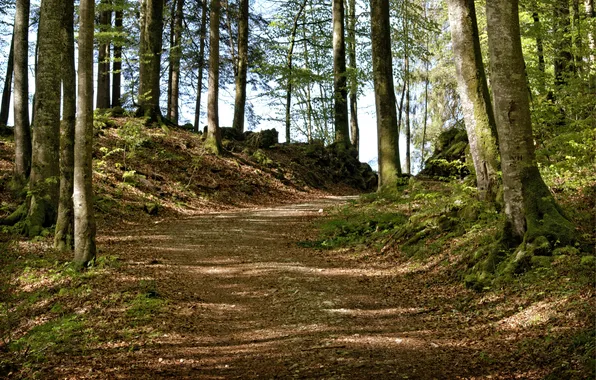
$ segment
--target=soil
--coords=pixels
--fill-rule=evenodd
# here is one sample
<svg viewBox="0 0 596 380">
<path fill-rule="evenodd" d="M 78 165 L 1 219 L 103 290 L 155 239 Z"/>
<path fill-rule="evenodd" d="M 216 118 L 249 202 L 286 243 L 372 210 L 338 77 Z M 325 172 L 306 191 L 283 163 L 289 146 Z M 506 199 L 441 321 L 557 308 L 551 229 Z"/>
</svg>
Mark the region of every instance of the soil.
<svg viewBox="0 0 596 380">
<path fill-rule="evenodd" d="M 166 301 L 160 311 L 153 313 L 135 337 L 102 337 L 106 343 L 84 355 L 61 358 L 46 374 L 50 378 L 191 379 L 301 378 L 350 379 L 541 378 L 546 374 L 531 356 L 516 357 L 513 349 L 519 331 L 483 317 L 483 307 L 492 307 L 490 300 L 470 308 L 471 293 L 456 282 L 434 277 L 427 269 L 362 261 L 349 252 L 320 251 L 297 244 L 317 237 L 315 222 L 325 217 L 330 208 L 345 202 L 348 197 L 327 197 L 302 204 L 209 214 L 118 229 L 102 233 L 98 240 L 102 255 L 117 255 L 123 260 L 122 267 L 104 287 L 106 294 L 114 284 L 146 282 L 152 296 Z M 118 310 L 111 311 L 109 304 L 101 312 L 107 319 L 106 331 L 119 330 Z"/>
</svg>

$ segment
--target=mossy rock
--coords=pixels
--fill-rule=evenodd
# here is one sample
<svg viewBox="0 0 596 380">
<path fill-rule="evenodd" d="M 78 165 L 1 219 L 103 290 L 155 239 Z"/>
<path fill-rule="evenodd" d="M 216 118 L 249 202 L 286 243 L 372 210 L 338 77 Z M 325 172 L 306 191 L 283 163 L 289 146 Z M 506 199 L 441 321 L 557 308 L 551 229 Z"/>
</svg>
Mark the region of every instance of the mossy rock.
<svg viewBox="0 0 596 380">
<path fill-rule="evenodd" d="M 252 159 L 260 165 L 269 167 L 273 165 L 274 163 L 261 149 L 257 149 L 251 156 Z"/>
<path fill-rule="evenodd" d="M 245 140 L 247 145 L 254 148 L 259 149 L 264 149 L 269 148 L 278 143 L 278 133 L 276 129 L 271 129 L 267 130 L 263 130 L 258 132 L 250 132 L 245 134 Z"/>
<path fill-rule="evenodd" d="M 226 140 L 243 141 L 245 138 L 244 134 L 237 130 L 237 129 L 230 127 L 224 127 L 220 128 L 222 140 Z"/>
</svg>

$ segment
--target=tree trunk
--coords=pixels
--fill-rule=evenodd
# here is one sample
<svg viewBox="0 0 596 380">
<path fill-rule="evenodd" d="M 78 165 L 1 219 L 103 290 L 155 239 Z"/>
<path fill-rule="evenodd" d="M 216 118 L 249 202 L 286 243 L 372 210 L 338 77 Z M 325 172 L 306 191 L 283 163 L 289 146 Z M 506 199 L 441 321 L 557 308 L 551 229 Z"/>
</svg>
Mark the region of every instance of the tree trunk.
<svg viewBox="0 0 596 380">
<path fill-rule="evenodd" d="M 334 97 L 335 142 L 348 146 L 350 145 L 350 132 L 348 114 L 347 91 L 346 68 L 346 60 L 344 22 L 344 0 L 332 0 L 333 8 L 333 43 Z"/>
<path fill-rule="evenodd" d="M 495 113 L 502 164 L 505 210 L 507 219 L 506 236 L 516 243 L 523 241 L 531 244 L 540 236 L 547 238 L 551 243 L 558 242 L 563 245 L 571 243 L 574 239 L 574 229 L 570 222 L 563 216 L 541 176 L 536 163 L 533 141 L 529 101 L 520 35 L 518 0 L 490 0 L 486 5 L 491 73 L 491 80 L 495 102 Z"/>
<path fill-rule="evenodd" d="M 234 109 L 233 128 L 241 133 L 244 132 L 244 127 L 246 100 L 247 69 L 248 65 L 248 60 L 249 8 L 249 0 L 240 0 L 240 13 L 238 23 L 238 52 L 235 76 L 235 100 Z"/>
<path fill-rule="evenodd" d="M 588 30 L 587 34 L 589 49 L 590 53 L 588 59 L 588 76 L 589 84 L 592 89 L 596 88 L 596 76 L 594 73 L 596 62 L 596 39 L 594 27 L 593 27 Z M 596 16 L 596 12 L 594 6 L 594 0 L 585 0 L 585 12 L 588 19 L 590 23 L 593 23 L 593 20 Z"/>
<path fill-rule="evenodd" d="M 209 73 L 208 84 L 208 131 L 205 143 L 205 148 L 216 154 L 221 154 L 222 150 L 221 141 L 221 136 L 219 126 L 218 104 L 219 82 L 219 36 L 220 6 L 220 0 L 211 0 L 210 15 Z"/>
<path fill-rule="evenodd" d="M 93 114 L 93 30 L 94 0 L 81 0 L 80 5 L 79 49 L 78 62 L 78 115 L 76 121 L 75 135 L 74 178 L 74 219 L 75 245 L 74 262 L 81 267 L 94 260 L 96 253 L 96 246 L 95 242 L 96 228 L 93 206 L 92 171 Z"/>
<path fill-rule="evenodd" d="M 481 199 L 493 202 L 496 201 L 498 186 L 498 156 L 496 136 L 496 126 L 486 79 L 481 50 L 474 1 L 470 0 L 448 0 L 449 17 L 452 39 L 452 47 L 455 59 L 456 74 L 469 144 L 476 174 L 477 186 Z"/>
<path fill-rule="evenodd" d="M 14 37 L 14 50 L 15 54 L 14 63 L 14 128 L 15 152 L 14 187 L 21 188 L 25 183 L 30 174 L 32 149 L 31 134 L 29 122 L 29 111 L 28 106 L 29 102 L 28 81 L 28 34 L 30 3 L 29 0 L 16 0 L 16 7 Z"/>
<path fill-rule="evenodd" d="M 397 179 L 401 172 L 399 156 L 397 122 L 393 76 L 391 42 L 391 32 L 389 20 L 389 0 L 371 0 L 371 32 L 373 73 L 377 121 L 378 145 L 379 185 L 379 189 L 396 184 Z"/>
<path fill-rule="evenodd" d="M 44 0 L 41 4 L 40 13 L 38 59 L 36 82 L 35 118 L 33 128 L 33 146 L 32 165 L 29 183 L 29 187 L 31 194 L 25 232 L 30 236 L 38 236 L 44 228 L 55 224 L 59 195 L 59 146 L 60 124 L 60 75 L 55 74 L 61 72 L 62 64 L 62 58 L 61 51 L 55 47 L 61 45 L 62 34 L 61 30 L 64 8 L 64 2 L 60 0 Z"/>
<path fill-rule="evenodd" d="M 410 88 L 409 77 L 406 84 L 405 107 L 405 137 L 406 143 L 405 166 L 405 173 L 409 175 L 411 172 L 411 137 L 410 114 L 411 109 L 410 104 Z M 406 58 L 406 74 L 409 70 L 409 60 L 410 59 Z"/>
<path fill-rule="evenodd" d="M 553 44 L 554 46 L 554 62 L 555 84 L 557 86 L 566 85 L 569 76 L 576 70 L 573 64 L 572 46 L 572 42 L 570 34 L 570 21 L 569 0 L 558 0 L 553 3 L 554 9 L 554 15 L 555 35 Z"/>
<path fill-rule="evenodd" d="M 112 104 L 111 103 L 112 108 L 117 108 L 122 106 L 121 99 L 121 81 L 122 59 L 122 42 L 118 41 L 114 42 L 113 51 L 114 58 L 113 60 L 112 83 L 112 94 L 111 98 Z M 117 10 L 115 13 L 115 17 L 114 26 L 117 33 L 123 33 L 123 11 Z"/>
<path fill-rule="evenodd" d="M 539 93 L 544 94 L 546 90 L 545 75 L 546 77 L 546 69 L 544 53 L 544 42 L 542 34 L 542 26 L 538 12 L 534 11 L 532 15 L 533 19 L 534 27 L 536 31 L 536 42 L 538 62 L 538 69 L 541 73 L 541 77 L 539 80 Z"/>
<path fill-rule="evenodd" d="M 150 122 L 158 122 L 161 118 L 161 112 L 159 104 L 160 94 L 160 68 L 162 44 L 163 20 L 163 0 L 143 0 L 141 4 L 141 23 L 140 52 L 139 89 L 138 100 L 139 108 L 136 115 L 148 117 Z"/>
<path fill-rule="evenodd" d="M 405 127 L 406 125 L 405 133 L 406 141 L 405 164 L 405 174 L 411 174 L 411 156 L 410 147 L 411 143 L 410 128 L 410 91 L 409 64 L 409 27 L 408 0 L 404 1 L 405 10 L 404 15 L 404 75 L 405 81 L 404 85 L 406 101 L 405 110 Z"/>
<path fill-rule="evenodd" d="M 73 249 L 74 216 L 73 212 L 73 197 L 74 148 L 76 113 L 76 79 L 74 37 L 74 0 L 67 0 L 65 6 L 62 33 L 63 42 L 61 46 L 62 56 L 62 77 L 63 99 L 62 118 L 60 134 L 60 193 L 54 241 L 54 247 L 61 251 Z"/>
<path fill-rule="evenodd" d="M 285 120 L 286 138 L 286 143 L 291 143 L 291 104 L 293 81 L 292 75 L 293 73 L 293 53 L 298 25 L 298 21 L 308 1 L 304 0 L 300 5 L 300 7 L 294 18 L 290 36 L 290 42 L 287 57 L 287 68 L 288 70 L 287 75 L 286 98 Z"/>
<path fill-rule="evenodd" d="M 574 47 L 573 51 L 574 61 L 574 66 L 580 73 L 583 69 L 583 52 L 581 26 L 581 21 L 582 15 L 580 11 L 580 7 L 579 0 L 573 0 L 572 4 L 573 6 L 573 43 Z"/>
<path fill-rule="evenodd" d="M 101 0 L 100 5 L 101 9 L 98 28 L 102 34 L 98 49 L 98 67 L 96 109 L 106 109 L 110 108 L 110 67 L 111 65 L 110 44 L 107 34 L 111 28 L 111 18 L 112 12 L 107 8 L 110 8 L 110 0 Z"/>
<path fill-rule="evenodd" d="M 350 83 L 349 103 L 350 109 L 350 121 L 351 143 L 354 148 L 358 151 L 359 149 L 359 131 L 357 105 L 358 89 L 357 67 L 356 54 L 356 4 L 355 0 L 348 0 L 348 48 L 349 66 L 352 72 Z"/>
<path fill-rule="evenodd" d="M 398 120 L 397 125 L 397 129 L 398 137 L 401 132 L 402 119 L 403 111 L 403 106 L 405 95 L 407 82 L 404 80 L 400 97 L 400 102 L 398 108 L 398 116 L 397 114 Z"/>
<path fill-rule="evenodd" d="M 13 32 L 13 37 L 12 37 L 7 65 L 4 87 L 2 95 L 2 99 L 0 107 L 0 125 L 6 126 L 8 122 L 9 114 L 12 85 L 13 80 L 14 64 L 14 30 Z"/>
<path fill-rule="evenodd" d="M 168 117 L 173 123 L 177 125 L 179 120 L 179 114 L 178 109 L 180 88 L 179 90 L 180 78 L 181 46 L 183 12 L 184 0 L 173 0 L 175 10 L 173 13 L 173 28 L 171 32 L 172 36 L 170 51 L 170 65 L 168 107 Z"/>
<path fill-rule="evenodd" d="M 198 132 L 200 131 L 200 124 L 199 126 L 200 116 L 201 99 L 203 78 L 204 62 L 204 52 L 206 35 L 207 5 L 207 0 L 202 0 L 202 8 L 201 21 L 200 32 L 199 55 L 199 65 L 198 72 L 197 91 L 197 95 L 195 113 L 195 131 Z"/>
</svg>

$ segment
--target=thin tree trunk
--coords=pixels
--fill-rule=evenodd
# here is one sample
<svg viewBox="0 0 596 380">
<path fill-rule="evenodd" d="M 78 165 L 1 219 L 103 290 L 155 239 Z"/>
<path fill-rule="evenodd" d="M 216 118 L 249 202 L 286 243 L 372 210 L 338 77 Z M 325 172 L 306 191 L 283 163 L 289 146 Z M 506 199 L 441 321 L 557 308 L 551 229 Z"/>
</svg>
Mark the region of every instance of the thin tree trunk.
<svg viewBox="0 0 596 380">
<path fill-rule="evenodd" d="M 496 200 L 498 185 L 498 157 L 496 137 L 496 128 L 481 52 L 474 0 L 447 0 L 451 28 L 452 46 L 455 58 L 456 74 L 458 86 L 470 148 L 476 174 L 477 186 L 481 199 L 493 202 Z"/>
<path fill-rule="evenodd" d="M 29 183 L 29 188 L 31 193 L 25 231 L 30 236 L 38 236 L 44 228 L 55 224 L 59 195 L 59 178 L 60 174 L 59 165 L 60 107 L 60 75 L 55 75 L 61 72 L 61 52 L 55 47 L 60 46 L 62 37 L 61 30 L 64 8 L 64 2 L 60 0 L 44 0 L 41 4 L 40 13 L 38 59 L 36 82 L 35 118 L 33 127 L 32 156 L 32 165 Z"/>
<path fill-rule="evenodd" d="M 181 46 L 182 28 L 183 12 L 184 0 L 176 0 L 172 2 L 175 4 L 174 20 L 172 24 L 173 25 L 172 34 L 172 43 L 170 47 L 170 80 L 169 84 L 170 88 L 169 97 L 169 104 L 168 117 L 174 124 L 178 125 L 179 114 L 178 109 L 180 88 L 179 90 L 180 78 Z"/>
<path fill-rule="evenodd" d="M 573 10 L 573 40 L 574 48 L 573 52 L 574 60 L 574 65 L 579 72 L 583 71 L 583 48 L 581 26 L 581 20 L 582 16 L 580 10 L 579 0 L 572 0 Z"/>
<path fill-rule="evenodd" d="M 405 137 L 406 143 L 405 166 L 405 174 L 411 174 L 411 136 L 410 113 L 410 88 L 409 77 L 406 85 L 405 106 Z M 409 59 L 406 60 L 406 72 L 410 71 L 409 70 Z"/>
<path fill-rule="evenodd" d="M 220 6 L 220 0 L 211 0 L 210 15 L 209 72 L 208 87 L 208 130 L 207 137 L 205 141 L 205 147 L 215 154 L 220 154 L 222 150 L 221 141 L 221 136 L 219 126 L 218 104 L 219 76 L 219 36 Z"/>
<path fill-rule="evenodd" d="M 14 66 L 14 30 L 13 32 L 13 37 L 12 37 L 7 65 L 4 87 L 2 95 L 2 99 L 0 107 L 0 125 L 6 126 L 8 122 L 9 115 L 11 94 L 13 78 Z"/>
<path fill-rule="evenodd" d="M 96 105 L 96 109 L 106 109 L 110 108 L 110 68 L 111 64 L 110 45 L 110 41 L 108 40 L 107 33 L 111 28 L 111 19 L 112 11 L 108 9 L 110 6 L 110 0 L 101 0 L 100 5 L 101 9 L 99 21 L 99 31 L 103 34 L 98 49 L 98 67 Z"/>
<path fill-rule="evenodd" d="M 112 94 L 111 98 L 112 104 L 112 108 L 117 108 L 122 106 L 121 99 L 121 82 L 122 60 L 122 47 L 121 42 L 117 42 L 119 43 L 114 43 L 113 50 L 114 59 L 113 60 L 112 83 Z M 115 12 L 115 17 L 114 26 L 117 33 L 121 33 L 123 30 L 123 11 L 119 10 Z"/>
<path fill-rule="evenodd" d="M 356 51 L 356 4 L 355 0 L 348 0 L 348 48 L 349 66 L 352 72 L 350 83 L 349 103 L 350 109 L 350 121 L 351 143 L 354 148 L 358 151 L 359 149 L 359 137 L 358 114 L 357 109 L 358 87 Z"/>
<path fill-rule="evenodd" d="M 75 245 L 74 262 L 83 267 L 94 259 L 96 254 L 96 246 L 95 241 L 96 227 L 93 206 L 92 167 L 93 117 L 93 30 L 94 0 L 80 0 L 80 13 L 78 71 L 78 115 L 76 120 L 75 139 L 74 194 L 74 219 Z"/>
<path fill-rule="evenodd" d="M 538 62 L 538 69 L 542 75 L 539 79 L 539 90 L 541 94 L 544 94 L 546 90 L 545 78 L 546 74 L 546 69 L 544 53 L 544 42 L 542 34 L 542 26 L 538 12 L 534 11 L 532 14 L 533 19 L 534 27 L 536 31 L 536 43 Z"/>
<path fill-rule="evenodd" d="M 139 108 L 136 115 L 148 117 L 150 122 L 158 122 L 161 118 L 161 112 L 159 104 L 160 94 L 160 70 L 162 43 L 163 19 L 163 0 L 142 0 L 141 7 L 141 25 L 140 48 L 139 93 L 138 98 Z"/>
<path fill-rule="evenodd" d="M 421 149 L 421 161 L 420 170 L 424 169 L 425 148 L 426 140 L 426 136 L 428 117 L 428 98 L 429 76 L 429 64 L 428 59 L 425 63 L 425 91 L 424 95 L 425 99 L 424 112 L 423 129 Z M 428 41 L 427 43 L 427 51 L 428 49 Z"/>
<path fill-rule="evenodd" d="M 348 146 L 350 145 L 350 130 L 348 116 L 347 89 L 346 70 L 346 56 L 344 22 L 344 0 L 332 0 L 333 8 L 333 41 L 334 101 L 335 137 L 335 142 Z"/>
<path fill-rule="evenodd" d="M 398 136 L 401 132 L 402 119 L 403 111 L 403 106 L 405 95 L 406 87 L 407 83 L 405 79 L 404 80 L 400 97 L 400 101 L 398 109 L 398 115 L 397 130 Z"/>
<path fill-rule="evenodd" d="M 246 100 L 247 93 L 246 91 L 247 79 L 248 57 L 249 17 L 249 0 L 240 0 L 240 11 L 238 23 L 238 52 L 235 76 L 235 100 L 234 109 L 233 128 L 242 134 L 244 131 L 244 127 Z"/>
<path fill-rule="evenodd" d="M 587 36 L 589 48 L 590 52 L 588 58 L 588 77 L 590 88 L 592 89 L 596 88 L 596 76 L 594 73 L 596 62 L 596 39 L 594 27 L 593 27 L 588 30 Z M 591 23 L 593 20 L 596 16 L 596 12 L 594 6 L 594 0 L 585 0 L 585 4 L 584 2 L 586 16 Z"/>
<path fill-rule="evenodd" d="M 397 121 L 395 105 L 395 96 L 393 80 L 391 41 L 391 32 L 389 20 L 389 0 L 371 0 L 371 32 L 373 73 L 377 121 L 379 180 L 379 189 L 395 185 L 398 177 L 401 173 L 399 155 Z"/>
<path fill-rule="evenodd" d="M 15 55 L 14 62 L 14 128 L 15 150 L 14 185 L 17 189 L 23 186 L 30 174 L 32 149 L 31 134 L 29 122 L 29 111 L 28 106 L 29 102 L 28 81 L 28 32 L 30 4 L 29 0 L 17 0 L 16 5 L 14 41 L 14 49 Z"/>
<path fill-rule="evenodd" d="M 405 164 L 405 174 L 411 174 L 411 150 L 410 145 L 411 145 L 410 122 L 410 89 L 409 66 L 409 25 L 408 0 L 404 0 L 405 11 L 404 18 L 404 45 L 405 43 L 404 52 L 404 69 L 406 98 L 405 113 L 405 128 L 406 126 L 405 135 L 406 141 Z"/>
<path fill-rule="evenodd" d="M 495 112 L 501 156 L 504 191 L 505 213 L 507 218 L 506 235 L 514 243 L 524 242 L 527 247 L 540 237 L 548 239 L 551 243 L 570 244 L 574 239 L 574 229 L 570 222 L 564 217 L 543 180 L 538 169 L 535 156 L 524 62 L 522 51 L 520 34 L 518 0 L 491 0 L 486 3 L 489 48 L 491 69 L 491 81 L 495 102 Z"/>
<path fill-rule="evenodd" d="M 201 39 L 199 42 L 199 77 L 197 81 L 197 102 L 195 108 L 195 131 L 198 133 L 201 129 L 199 122 L 201 115 L 201 94 L 203 91 L 203 71 L 205 64 L 205 40 L 207 32 L 207 0 L 202 0 L 201 15 Z"/>
<path fill-rule="evenodd" d="M 76 113 L 76 79 L 74 37 L 74 0 L 66 0 L 65 6 L 62 35 L 64 40 L 61 49 L 63 55 L 62 62 L 62 77 L 63 99 L 62 118 L 60 136 L 60 195 L 54 241 L 54 247 L 61 251 L 73 249 L 74 221 L 73 200 L 74 148 Z"/>
<path fill-rule="evenodd" d="M 292 74 L 293 76 L 293 53 L 297 30 L 299 20 L 308 0 L 304 0 L 300 5 L 300 7 L 294 18 L 290 36 L 290 43 L 287 56 L 287 68 L 288 70 L 287 74 L 285 119 L 286 139 L 286 143 L 290 143 L 291 139 L 291 105 L 293 81 Z"/>
<path fill-rule="evenodd" d="M 569 35 L 570 21 L 569 0 L 558 0 L 553 3 L 554 9 L 554 24 L 556 29 L 556 33 L 554 39 L 554 62 L 555 84 L 557 86 L 566 85 L 568 78 L 575 70 L 573 63 L 572 46 L 571 36 Z"/>
<path fill-rule="evenodd" d="M 311 84 L 310 75 L 307 79 L 306 87 L 307 117 L 307 141 L 309 144 L 313 142 L 313 127 L 312 123 L 313 119 L 312 105 Z M 310 67 L 310 63 L 306 33 L 306 29 L 303 29 L 303 40 L 304 62 L 304 67 Z"/>
</svg>

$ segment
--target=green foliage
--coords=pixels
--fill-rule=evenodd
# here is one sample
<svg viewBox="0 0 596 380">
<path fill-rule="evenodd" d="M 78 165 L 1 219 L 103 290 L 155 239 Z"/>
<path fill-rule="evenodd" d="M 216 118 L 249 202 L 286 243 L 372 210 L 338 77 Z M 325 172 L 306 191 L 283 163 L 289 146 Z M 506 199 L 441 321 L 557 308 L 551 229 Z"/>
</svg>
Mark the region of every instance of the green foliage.
<svg viewBox="0 0 596 380">
<path fill-rule="evenodd" d="M 124 141 L 126 149 L 130 152 L 133 152 L 138 149 L 142 147 L 148 147 L 151 141 L 149 135 L 147 134 L 145 125 L 146 123 L 145 119 L 141 118 L 130 118 L 124 125 L 118 129 L 118 134 L 120 138 Z"/>
</svg>

